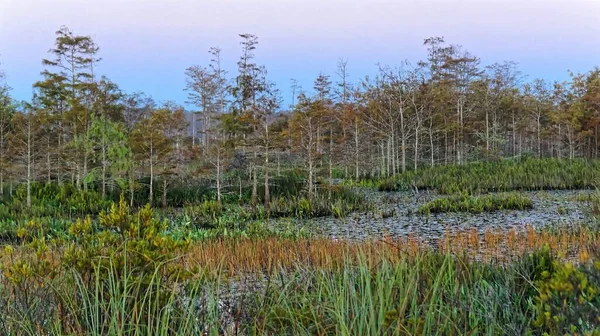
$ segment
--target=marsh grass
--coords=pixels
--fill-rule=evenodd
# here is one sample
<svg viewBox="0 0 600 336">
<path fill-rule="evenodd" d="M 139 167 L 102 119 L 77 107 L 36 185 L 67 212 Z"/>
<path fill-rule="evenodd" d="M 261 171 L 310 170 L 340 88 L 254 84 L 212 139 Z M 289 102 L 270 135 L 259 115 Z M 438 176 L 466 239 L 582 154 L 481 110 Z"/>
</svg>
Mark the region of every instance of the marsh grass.
<svg viewBox="0 0 600 336">
<path fill-rule="evenodd" d="M 503 210 L 524 210 L 533 208 L 533 201 L 528 197 L 520 193 L 514 192 L 510 193 L 491 194 L 478 196 L 473 196 L 462 194 L 448 197 L 438 198 L 420 206 L 418 212 L 422 214 L 457 212 L 477 213 L 498 211 Z"/>
<path fill-rule="evenodd" d="M 435 190 L 443 194 L 449 194 L 465 192 L 475 193 L 520 190 L 548 190 L 585 189 L 592 188 L 600 182 L 600 160 L 588 160 L 580 159 L 564 160 L 548 158 L 542 159 L 524 158 L 515 160 L 505 159 L 496 161 L 476 162 L 463 165 L 455 165 L 439 166 L 411 171 L 386 179 L 380 182 L 378 187 L 380 191 L 390 191 L 407 190 L 411 188 Z"/>
<path fill-rule="evenodd" d="M 563 277 L 551 275 L 562 268 L 549 248 L 515 257 L 510 263 L 502 265 L 429 250 L 420 250 L 408 255 L 392 244 L 384 242 L 352 245 L 314 242 L 313 253 L 284 253 L 293 243 L 286 243 L 277 249 L 275 241 L 237 243 L 231 240 L 227 247 L 245 250 L 244 255 L 261 259 L 258 253 L 276 249 L 268 255 L 292 256 L 287 266 L 277 263 L 256 265 L 262 272 L 248 272 L 250 268 L 238 269 L 228 277 L 227 262 L 216 263 L 220 256 L 212 255 L 213 264 L 203 266 L 193 279 L 164 278 L 159 266 L 142 280 L 135 269 L 123 269 L 109 263 L 95 269 L 92 282 L 74 269 L 65 268 L 51 277 L 32 276 L 27 283 L 18 285 L 3 278 L 0 287 L 0 327 L 9 335 L 231 335 L 313 334 L 326 335 L 397 335 L 420 334 L 518 335 L 548 331 L 567 332 L 569 324 L 539 325 L 538 286 L 549 292 L 551 285 Z M 594 315 L 586 315 L 583 324 L 589 329 Z M 305 250 L 309 242 L 297 243 L 297 251 Z M 206 257 L 216 250 L 207 248 Z M 258 283 L 255 287 L 243 285 L 251 282 Z M 239 266 L 247 262 L 241 258 Z"/>
</svg>

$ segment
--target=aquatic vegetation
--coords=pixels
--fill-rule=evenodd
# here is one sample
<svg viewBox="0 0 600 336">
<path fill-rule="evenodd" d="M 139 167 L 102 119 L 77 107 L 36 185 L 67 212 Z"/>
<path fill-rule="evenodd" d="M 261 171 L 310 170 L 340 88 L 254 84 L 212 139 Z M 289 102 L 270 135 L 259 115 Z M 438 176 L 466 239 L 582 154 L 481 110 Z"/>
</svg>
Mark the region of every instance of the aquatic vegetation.
<svg viewBox="0 0 600 336">
<path fill-rule="evenodd" d="M 378 187 L 380 191 L 388 191 L 407 190 L 411 188 L 436 190 L 440 193 L 447 194 L 466 192 L 485 192 L 523 190 L 581 189 L 593 188 L 600 180 L 600 160 L 587 160 L 581 159 L 563 160 L 548 158 L 541 159 L 526 158 L 518 160 L 503 159 L 495 161 L 477 162 L 461 165 L 438 166 L 411 171 L 381 181 Z"/>
<path fill-rule="evenodd" d="M 505 210 L 523 210 L 532 208 L 533 204 L 530 198 L 522 194 L 514 192 L 514 193 L 491 194 L 478 196 L 460 195 L 438 198 L 419 207 L 419 213 L 424 214 L 452 212 L 461 212 L 478 213 Z"/>
<path fill-rule="evenodd" d="M 388 217 L 396 215 L 393 209 L 378 209 L 357 187 L 321 185 L 311 200 L 302 191 L 273 195 L 269 212 L 261 205 L 253 207 L 245 201 L 220 203 L 209 198 L 184 204 L 183 208 L 152 209 L 148 206 L 132 210 L 124 200 L 107 203 L 107 209 L 81 208 L 75 218 L 21 215 L 0 221 L 0 231 L 5 243 L 0 259 L 0 329 L 15 335 L 112 334 L 133 335 L 312 334 L 380 335 L 393 334 L 592 334 L 600 332 L 598 320 L 600 266 L 600 232 L 594 222 L 589 226 L 476 230 L 448 230 L 438 238 L 409 236 L 355 241 L 315 236 L 301 226 L 302 219 L 320 216 L 342 217 L 357 211 L 373 211 L 373 215 Z M 431 213 L 452 211 L 479 212 L 532 208 L 531 198 L 519 192 L 478 194 L 468 189 L 460 193 L 436 199 L 422 205 L 418 212 Z M 398 195 L 388 194 L 381 199 L 386 205 L 399 202 Z M 591 208 L 600 204 L 595 194 L 588 200 Z M 78 200 L 93 196 L 64 196 Z M 0 206 L 10 209 L 12 202 Z"/>
</svg>

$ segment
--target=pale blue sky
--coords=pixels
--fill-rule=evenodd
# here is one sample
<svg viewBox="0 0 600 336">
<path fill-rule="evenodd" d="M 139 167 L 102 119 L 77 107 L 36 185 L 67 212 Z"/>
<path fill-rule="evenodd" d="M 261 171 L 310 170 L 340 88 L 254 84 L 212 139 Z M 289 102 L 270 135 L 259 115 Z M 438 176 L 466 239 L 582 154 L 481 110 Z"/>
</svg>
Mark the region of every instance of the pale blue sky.
<svg viewBox="0 0 600 336">
<path fill-rule="evenodd" d="M 271 78 L 282 91 L 286 102 L 290 101 L 289 78 L 296 78 L 305 89 L 311 89 L 313 79 L 321 72 L 334 76 L 337 58 L 348 58 L 351 81 L 376 71 L 375 63 L 394 65 L 405 59 L 415 62 L 425 57 L 422 39 L 432 36 L 444 36 L 447 42 L 461 45 L 482 59 L 483 65 L 505 60 L 517 61 L 525 74 L 550 80 L 567 79 L 567 70 L 586 71 L 600 64 L 600 0 L 428 0 L 417 1 L 345 0 L 115 0 L 0 0 L 0 61 L 16 98 L 27 99 L 31 96 L 31 84 L 40 78 L 41 60 L 54 43 L 54 33 L 60 25 L 66 25 L 78 34 L 91 35 L 101 48 L 102 61 L 99 71 L 119 84 L 126 92 L 143 91 L 160 101 L 170 99 L 184 104 L 184 69 L 193 64 L 207 64 L 210 58 L 207 52 L 212 45 L 223 48 L 224 66 L 233 75 L 240 48 L 237 33 L 253 33 L 259 36 L 257 63 L 266 65 Z"/>
</svg>

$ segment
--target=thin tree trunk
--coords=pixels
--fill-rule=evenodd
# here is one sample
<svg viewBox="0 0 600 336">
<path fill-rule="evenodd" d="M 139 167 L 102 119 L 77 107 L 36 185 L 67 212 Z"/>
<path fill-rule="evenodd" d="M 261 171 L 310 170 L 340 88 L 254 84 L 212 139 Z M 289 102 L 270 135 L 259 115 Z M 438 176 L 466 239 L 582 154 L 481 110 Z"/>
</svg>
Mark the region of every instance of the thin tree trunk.
<svg viewBox="0 0 600 336">
<path fill-rule="evenodd" d="M 216 176 L 217 194 L 217 202 L 220 208 L 222 206 L 221 197 L 221 156 L 220 149 L 218 149 L 217 158 L 217 163 L 216 168 L 217 172 Z"/>
<path fill-rule="evenodd" d="M 432 122 L 430 118 L 429 134 L 430 146 L 430 166 L 433 167 L 434 165 L 434 148 L 433 131 Z"/>
<path fill-rule="evenodd" d="M 256 151 L 255 149 L 254 152 L 254 163 L 252 163 L 252 167 L 251 171 L 252 177 L 252 188 L 251 203 L 253 208 L 256 209 L 257 203 L 258 202 L 257 197 L 257 191 L 258 186 L 257 175 L 257 169 L 255 164 L 257 156 Z"/>
<path fill-rule="evenodd" d="M 46 159 L 47 160 L 46 165 L 47 163 L 47 183 L 50 183 L 51 181 L 51 166 L 50 147 L 50 138 L 49 136 L 45 139 L 47 139 Z"/>
<path fill-rule="evenodd" d="M 270 201 L 269 178 L 269 137 L 268 124 L 265 119 L 265 139 L 266 137 L 265 146 L 265 156 L 264 165 L 265 163 L 264 171 L 265 175 L 264 188 L 265 188 L 264 195 L 264 205 L 265 211 L 267 215 L 267 220 L 270 216 Z"/>
<path fill-rule="evenodd" d="M 154 169 L 153 154 L 154 156 L 153 149 L 153 145 L 151 140 L 150 145 L 150 174 L 149 193 L 149 203 L 152 207 L 153 199 L 153 189 Z"/>
<path fill-rule="evenodd" d="M 106 118 L 107 117 L 103 116 L 103 121 L 102 142 L 102 198 L 106 198 L 106 188 L 107 180 L 106 182 L 107 168 L 107 163 L 106 142 Z"/>
<path fill-rule="evenodd" d="M 57 181 L 59 185 L 62 183 L 62 143 L 61 141 L 64 135 L 63 134 L 62 122 L 60 120 L 58 123 L 58 133 L 57 160 Z M 59 118 L 63 117 L 62 116 L 62 112 L 60 116 Z"/>
<path fill-rule="evenodd" d="M 31 115 L 27 116 L 28 120 L 27 141 L 27 193 L 26 204 L 28 209 L 32 208 L 31 207 L 31 186 L 32 170 L 31 172 L 32 164 L 32 136 L 31 131 L 32 133 L 31 126 Z"/>
<path fill-rule="evenodd" d="M 418 124 L 415 130 L 415 134 L 414 153 L 414 170 L 417 170 L 418 166 L 418 156 L 419 138 L 419 127 Z"/>
<path fill-rule="evenodd" d="M 313 201 L 313 183 L 314 185 L 313 176 L 313 165 L 314 167 L 312 152 L 313 145 L 312 122 L 310 118 L 309 117 L 308 138 L 308 154 L 307 152 L 308 160 L 308 196 L 309 200 Z"/>
<path fill-rule="evenodd" d="M 333 178 L 333 133 L 331 125 L 330 127 L 329 146 L 329 176 L 330 184 Z"/>
<path fill-rule="evenodd" d="M 83 166 L 83 173 L 81 178 L 83 183 L 84 191 L 87 191 L 88 189 L 88 184 L 86 180 L 87 172 L 88 156 L 88 152 L 86 148 L 84 143 L 84 152 L 83 161 L 84 159 Z"/>
<path fill-rule="evenodd" d="M 359 178 L 359 169 L 360 165 L 359 158 L 359 128 L 358 119 L 356 116 L 354 121 L 355 125 L 354 139 L 355 141 L 355 179 L 358 180 Z"/>
<path fill-rule="evenodd" d="M 489 155 L 490 151 L 490 143 L 489 138 L 490 140 L 489 127 L 489 113 L 488 108 L 486 105 L 485 112 L 485 118 L 486 136 L 486 155 L 490 156 Z"/>
<path fill-rule="evenodd" d="M 163 178 L 163 184 L 162 201 L 162 207 L 165 208 L 167 207 L 167 191 L 168 183 L 166 178 L 167 177 Z"/>
</svg>

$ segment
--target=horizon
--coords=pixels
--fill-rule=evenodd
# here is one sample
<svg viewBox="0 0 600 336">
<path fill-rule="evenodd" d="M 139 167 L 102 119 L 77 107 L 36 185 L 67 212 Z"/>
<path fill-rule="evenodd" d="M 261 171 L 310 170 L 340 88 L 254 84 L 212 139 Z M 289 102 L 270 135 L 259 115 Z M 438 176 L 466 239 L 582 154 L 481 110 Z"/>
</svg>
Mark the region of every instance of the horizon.
<svg viewBox="0 0 600 336">
<path fill-rule="evenodd" d="M 553 82 L 568 79 L 568 71 L 586 72 L 598 65 L 597 58 L 600 48 L 597 37 L 600 32 L 600 3 L 591 1 L 529 1 L 524 4 L 514 1 L 404 1 L 400 3 L 381 1 L 370 2 L 361 0 L 350 2 L 285 1 L 274 3 L 267 1 L 226 0 L 219 3 L 184 1 L 108 0 L 99 5 L 79 0 L 54 0 L 36 4 L 34 0 L 0 0 L 0 67 L 5 73 L 14 98 L 18 100 L 30 100 L 33 82 L 41 79 L 42 59 L 50 56 L 46 51 L 54 45 L 54 33 L 62 24 L 68 27 L 77 35 L 90 35 L 100 47 L 99 71 L 117 84 L 126 93 L 143 92 L 160 102 L 171 100 L 187 108 L 184 70 L 193 65 L 207 65 L 210 60 L 208 49 L 216 45 L 222 49 L 224 67 L 230 79 L 235 73 L 240 50 L 238 33 L 255 33 L 260 41 L 255 55 L 257 64 L 266 66 L 269 79 L 276 83 L 284 101 L 281 109 L 286 109 L 291 101 L 290 79 L 295 78 L 304 90 L 311 93 L 313 80 L 322 72 L 335 82 L 336 63 L 340 58 L 348 60 L 350 81 L 354 83 L 377 70 L 376 63 L 393 66 L 407 60 L 414 64 L 427 56 L 422 41 L 431 36 L 443 36 L 448 44 L 459 44 L 482 60 L 482 67 L 496 62 L 515 61 L 528 81 L 539 77 Z"/>
</svg>

